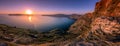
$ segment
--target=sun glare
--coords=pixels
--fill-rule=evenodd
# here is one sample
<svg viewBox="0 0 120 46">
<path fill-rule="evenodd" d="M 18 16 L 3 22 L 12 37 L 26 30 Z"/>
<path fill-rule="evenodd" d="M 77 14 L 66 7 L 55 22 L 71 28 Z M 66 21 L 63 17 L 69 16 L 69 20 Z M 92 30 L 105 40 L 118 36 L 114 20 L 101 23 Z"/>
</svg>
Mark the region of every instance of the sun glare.
<svg viewBox="0 0 120 46">
<path fill-rule="evenodd" d="M 26 14 L 33 14 L 31 10 L 26 10 Z"/>
<path fill-rule="evenodd" d="M 29 16 L 28 18 L 31 23 L 32 21 L 32 16 Z"/>
</svg>

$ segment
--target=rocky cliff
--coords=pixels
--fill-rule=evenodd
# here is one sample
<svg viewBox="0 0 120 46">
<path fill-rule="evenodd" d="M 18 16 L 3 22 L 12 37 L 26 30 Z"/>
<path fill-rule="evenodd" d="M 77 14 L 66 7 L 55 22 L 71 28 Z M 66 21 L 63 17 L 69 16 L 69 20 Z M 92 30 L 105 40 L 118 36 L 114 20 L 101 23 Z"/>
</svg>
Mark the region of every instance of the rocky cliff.
<svg viewBox="0 0 120 46">
<path fill-rule="evenodd" d="M 120 14 L 120 0 L 100 0 L 100 2 L 97 2 L 95 7 L 95 11 L 93 13 L 84 15 L 85 16 L 81 16 L 76 22 L 76 23 L 73 24 L 68 32 L 73 33 L 78 35 L 78 36 L 75 41 L 71 42 L 70 46 L 120 46 L 120 16 L 119 18 Z"/>
<path fill-rule="evenodd" d="M 114 16 L 120 16 L 120 0 L 100 0 L 100 2 L 97 2 L 95 8 L 95 12 L 93 13 L 101 15 Z"/>
<path fill-rule="evenodd" d="M 88 24 L 86 24 L 86 27 L 84 23 L 83 25 L 85 26 L 81 26 L 83 27 L 80 26 L 76 27 L 77 29 L 76 29 L 71 32 L 76 34 L 78 33 L 79 35 L 76 39 L 76 40 L 69 45 L 74 46 L 119 46 L 120 44 L 120 20 L 119 22 L 120 18 L 118 17 L 110 17 L 102 16 L 100 17 L 99 17 L 93 20 L 90 25 Z M 81 27 L 82 28 L 78 28 L 78 27 Z M 75 33 L 76 31 L 78 32 L 77 33 Z M 86 23 L 88 22 L 86 21 L 85 21 Z M 83 30 L 80 29 L 85 29 Z M 78 30 L 80 31 L 78 31 L 76 30 Z"/>
<path fill-rule="evenodd" d="M 80 16 L 76 22 L 71 26 L 68 32 L 74 33 L 75 34 L 79 34 L 77 35 L 82 34 L 80 33 L 85 31 L 83 30 L 89 30 L 91 22 L 92 22 L 92 17 L 91 19 L 92 14 L 90 13 L 88 13 L 85 15 Z M 86 20 L 86 18 L 87 18 L 87 19 Z"/>
<path fill-rule="evenodd" d="M 70 40 L 71 42 L 73 38 L 74 39 L 73 37 L 76 37 L 76 35 L 68 33 L 66 31 L 58 29 L 55 29 L 48 32 L 40 32 L 27 29 L 13 27 L 1 24 L 0 25 L 0 46 L 54 46 L 54 45 L 56 46 L 60 45 L 58 46 L 63 46 L 65 44 L 70 42 Z"/>
</svg>

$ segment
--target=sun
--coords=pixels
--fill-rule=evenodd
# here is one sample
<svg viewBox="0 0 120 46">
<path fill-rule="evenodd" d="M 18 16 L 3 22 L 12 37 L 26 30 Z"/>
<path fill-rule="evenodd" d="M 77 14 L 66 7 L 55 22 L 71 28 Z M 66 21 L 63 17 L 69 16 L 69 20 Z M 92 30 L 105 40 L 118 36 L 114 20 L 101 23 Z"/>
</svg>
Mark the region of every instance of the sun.
<svg viewBox="0 0 120 46">
<path fill-rule="evenodd" d="M 28 15 L 33 14 L 32 10 L 29 9 L 25 11 L 27 15 L 28 14 L 30 14 Z"/>
</svg>

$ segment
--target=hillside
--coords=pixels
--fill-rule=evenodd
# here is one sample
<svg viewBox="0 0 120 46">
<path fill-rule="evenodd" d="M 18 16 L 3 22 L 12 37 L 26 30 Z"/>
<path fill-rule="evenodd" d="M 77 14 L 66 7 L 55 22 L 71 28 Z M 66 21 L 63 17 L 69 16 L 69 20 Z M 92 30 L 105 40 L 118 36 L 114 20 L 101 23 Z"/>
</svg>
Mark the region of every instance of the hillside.
<svg viewBox="0 0 120 46">
<path fill-rule="evenodd" d="M 67 33 L 66 31 L 58 29 L 54 29 L 48 32 L 40 32 L 27 29 L 18 28 L 14 27 L 11 27 L 6 25 L 0 24 L 0 46 L 27 46 L 32 45 L 30 46 L 34 46 L 38 45 L 36 46 L 41 45 L 59 45 L 57 44 L 65 45 L 63 44 L 67 43 L 73 39 L 73 37 L 77 37 L 76 36 L 75 34 Z"/>
<path fill-rule="evenodd" d="M 120 5 L 120 0 L 100 0 L 100 2 L 97 2 L 95 7 L 95 11 L 93 13 L 84 15 L 85 16 L 82 16 L 71 26 L 69 31 L 67 32 L 73 33 L 78 35 L 78 36 L 74 42 L 70 42 L 72 43 L 69 45 L 74 46 L 119 46 L 120 44 L 120 16 L 119 18 L 120 14 L 120 7 L 119 9 Z"/>
</svg>

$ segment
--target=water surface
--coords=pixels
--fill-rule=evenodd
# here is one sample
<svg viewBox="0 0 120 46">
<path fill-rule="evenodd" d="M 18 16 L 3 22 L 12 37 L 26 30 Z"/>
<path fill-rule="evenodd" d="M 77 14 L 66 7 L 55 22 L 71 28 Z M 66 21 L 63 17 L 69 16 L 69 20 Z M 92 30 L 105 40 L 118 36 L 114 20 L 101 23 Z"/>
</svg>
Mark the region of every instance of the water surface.
<svg viewBox="0 0 120 46">
<path fill-rule="evenodd" d="M 24 28 L 28 29 L 35 30 L 43 32 L 45 31 L 49 31 L 53 29 L 57 29 L 55 28 L 59 29 L 66 30 L 70 27 L 70 25 L 74 23 L 75 20 L 65 17 L 57 17 L 43 16 L 39 15 L 27 16 L 14 16 L 4 15 L 0 15 L 0 24 L 5 24 L 11 26 L 20 28 Z"/>
</svg>

